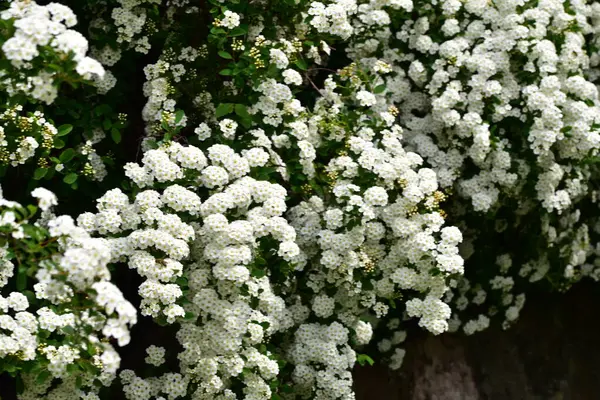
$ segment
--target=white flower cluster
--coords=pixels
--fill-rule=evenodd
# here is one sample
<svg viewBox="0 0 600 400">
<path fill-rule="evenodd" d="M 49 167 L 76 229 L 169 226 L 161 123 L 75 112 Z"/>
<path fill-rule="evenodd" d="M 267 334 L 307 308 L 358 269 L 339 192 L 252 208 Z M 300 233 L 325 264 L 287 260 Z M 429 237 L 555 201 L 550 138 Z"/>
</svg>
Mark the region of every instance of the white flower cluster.
<svg viewBox="0 0 600 400">
<path fill-rule="evenodd" d="M 71 56 L 76 65 L 75 70 L 83 79 L 90 79 L 95 76 L 103 77 L 105 71 L 99 62 L 87 56 L 88 42 L 80 33 L 70 28 L 77 24 L 77 19 L 69 7 L 56 3 L 51 3 L 45 6 L 41 6 L 32 1 L 12 1 L 9 8 L 0 13 L 0 17 L 4 20 L 14 20 L 15 34 L 3 43 L 2 50 L 5 56 L 15 68 L 27 70 L 32 68 L 32 61 L 40 55 L 40 49 L 48 46 L 58 53 Z M 9 87 L 13 86 L 37 99 L 51 104 L 58 94 L 54 79 L 55 74 L 44 71 L 40 71 L 37 75 L 28 77 L 27 81 L 23 83 L 2 82 Z"/>
<path fill-rule="evenodd" d="M 78 363 L 93 363 L 98 370 L 98 377 L 107 385 L 115 378 L 120 361 L 119 355 L 105 339 L 114 338 L 121 347 L 130 341 L 129 329 L 137 320 L 136 310 L 123 296 L 120 290 L 111 282 L 107 264 L 110 259 L 110 251 L 104 239 L 91 238 L 83 229 L 76 227 L 72 218 L 67 216 L 53 217 L 45 222 L 45 228 L 33 226 L 25 219 L 15 219 L 15 211 L 22 206 L 3 200 L 1 224 L 4 236 L 21 227 L 20 236 L 39 241 L 41 232 L 33 234 L 36 229 L 47 229 L 48 235 L 37 245 L 50 251 L 50 256 L 36 260 L 29 267 L 35 274 L 35 283 L 30 297 L 18 292 L 12 292 L 6 297 L 0 296 L 0 358 L 11 356 L 22 361 L 33 361 L 46 366 L 51 378 L 46 385 L 27 385 L 26 390 L 36 391 L 41 396 L 55 378 L 60 378 L 58 386 L 69 384 L 67 369 Z M 6 247 L 2 249 L 1 287 L 18 274 L 24 274 L 23 265 L 28 265 L 29 260 L 21 248 L 13 248 L 9 254 Z M 38 199 L 38 206 L 47 213 L 57 202 L 55 195 L 46 189 L 37 188 L 31 194 Z M 88 373 L 86 386 L 95 390 L 93 380 L 96 375 Z M 18 260 L 20 266 L 17 272 L 11 258 Z M 77 306 L 84 298 L 87 303 L 86 308 Z M 36 254 L 33 246 L 28 252 Z"/>
<path fill-rule="evenodd" d="M 353 94 L 346 96 L 334 77 L 328 78 L 312 111 L 302 105 L 289 86 L 302 84 L 303 76 L 291 67 L 291 60 L 303 57 L 297 40 L 266 40 L 258 31 L 254 33 L 251 54 L 267 54 L 257 65 L 268 62 L 282 75 L 255 81 L 253 88 L 258 98 L 246 108 L 258 126 L 243 130 L 235 118 L 215 118 L 211 94 L 201 93 L 193 101 L 206 119 L 193 130 L 200 141 L 210 143 L 205 150 L 168 141 L 155 148 L 146 147 L 141 164 L 126 164 L 126 175 L 141 189 L 132 199 L 117 189 L 99 199 L 98 212 L 82 214 L 77 221 L 86 229 L 108 237 L 114 261 L 125 261 L 147 280 L 138 288 L 142 299 L 142 313 L 167 323 L 179 322 L 178 339 L 184 350 L 179 355 L 181 377 L 195 383 L 192 396 L 201 399 L 235 399 L 232 389 L 237 382 L 248 399 L 269 399 L 273 394 L 272 380 L 280 374 L 279 359 L 294 363 L 293 388 L 306 397 L 352 399 L 351 370 L 357 356 L 350 343 L 368 344 L 373 334 L 373 326 L 360 318 L 369 312 L 382 319 L 389 311 L 388 303 L 400 293 L 418 293 L 409 299 L 410 315 L 420 317 L 421 325 L 435 333 L 446 331 L 449 307 L 440 300 L 447 290 L 446 277 L 463 272 L 463 262 L 456 247 L 463 239 L 457 228 L 445 227 L 438 207 L 445 195 L 439 191 L 435 171 L 422 167 L 423 158 L 403 148 L 403 130 L 395 122 L 380 91 L 369 88 L 364 82 L 351 79 Z M 174 126 L 165 114 L 174 112 L 174 98 L 179 82 L 171 73 L 172 50 L 164 50 L 165 59 L 146 68 L 145 94 L 149 100 L 144 109 L 148 135 L 155 135 L 158 121 Z M 254 171 L 273 163 L 282 181 L 295 179 L 286 168 L 291 152 L 299 156 L 299 173 L 312 180 L 324 172 L 330 181 L 326 197 L 314 196 L 287 211 L 287 191 L 277 183 L 254 178 Z M 160 395 L 153 378 L 141 379 L 126 371 L 122 378 L 128 398 Z M 329 7 L 333 25 L 357 12 L 341 2 Z M 333 145 L 347 147 L 345 154 L 334 154 L 320 168 L 317 151 Z M 369 109 L 350 122 L 340 117 L 356 102 Z M 283 352 L 270 340 L 293 332 Z M 391 72 L 389 64 L 378 61 L 374 79 L 381 82 L 379 75 Z M 154 348 L 147 351 L 149 364 L 163 363 L 160 352 Z M 211 144 L 220 137 L 234 141 L 240 153 L 225 144 Z M 349 25 L 333 33 L 345 37 L 354 31 Z M 385 15 L 374 13 L 369 18 L 385 25 Z M 302 287 L 307 297 L 299 298 L 291 288 Z M 321 58 L 312 46 L 307 58 Z M 327 55 L 330 49 L 324 41 L 318 44 Z M 396 352 L 395 363 L 400 365 L 402 352 Z"/>
<path fill-rule="evenodd" d="M 48 151 L 54 147 L 54 140 L 58 132 L 56 127 L 47 121 L 43 113 L 39 111 L 34 112 L 28 116 L 23 116 L 23 108 L 20 104 L 8 109 L 0 114 L 0 121 L 5 125 L 0 127 L 0 164 L 9 164 L 14 167 L 25 163 L 29 160 L 34 157 L 37 150 Z M 18 129 L 18 135 L 11 132 L 13 129 Z"/>
<path fill-rule="evenodd" d="M 149 35 L 141 35 L 147 24 L 148 17 L 145 5 L 160 4 L 162 0 L 118 0 L 119 7 L 112 8 L 111 16 L 112 20 L 111 26 L 115 27 L 117 31 L 117 42 L 122 43 L 127 43 L 138 52 L 146 54 L 150 50 Z"/>
<path fill-rule="evenodd" d="M 310 396 L 316 396 L 313 398 L 324 398 L 349 400 L 354 398 L 352 387 L 352 380 L 351 369 L 356 361 L 355 351 L 349 345 L 349 330 L 337 321 L 329 325 L 313 324 L 303 324 L 295 332 L 295 341 L 290 351 L 290 358 L 295 365 L 292 376 L 296 385 L 297 394 L 303 397 Z"/>
<path fill-rule="evenodd" d="M 144 358 L 149 374 L 125 369 L 119 376 L 126 399 L 268 400 L 291 399 L 353 400 L 352 367 L 366 359 L 359 351 L 373 340 L 394 370 L 402 365 L 406 335 L 401 322 L 414 317 L 422 328 L 434 334 L 460 330 L 468 335 L 484 330 L 497 318 L 505 329 L 516 320 L 525 303 L 525 286 L 547 279 L 564 289 L 585 275 L 600 281 L 600 220 L 594 216 L 600 195 L 595 188 L 600 137 L 599 78 L 600 6 L 583 1 L 377 0 L 297 1 L 291 14 L 276 2 L 230 2 L 211 9 L 207 43 L 201 44 L 190 21 L 205 21 L 203 11 L 186 0 L 118 0 L 81 6 L 95 16 L 89 27 L 95 61 L 86 56 L 88 41 L 70 29 L 77 20 L 68 8 L 52 3 L 43 7 L 29 1 L 14 1 L 0 16 L 14 22 L 15 34 L 2 49 L 17 71 L 33 69 L 33 60 L 48 50 L 70 55 L 83 78 L 93 77 L 99 94 L 119 91 L 114 74 L 100 72 L 134 51 L 145 53 L 156 43 L 156 60 L 144 67 L 142 118 L 145 130 L 139 162 L 124 166 L 129 181 L 97 198 L 97 211 L 82 213 L 76 220 L 51 215 L 57 197 L 40 187 L 32 192 L 43 212 L 37 228 L 45 230 L 59 253 L 36 264 L 30 296 L 13 293 L 0 298 L 0 356 L 38 361 L 56 380 L 36 384 L 36 374 L 24 374 L 25 398 L 100 398 L 90 374 L 69 376 L 84 361 L 104 386 L 113 380 L 120 358 L 105 340 L 126 344 L 137 313 L 111 281 L 108 263 L 126 263 L 139 277 L 140 312 L 160 325 L 172 324 L 182 351 L 172 357 L 162 343 L 148 347 Z M 0 117 L 6 124 L 0 130 L 0 163 L 19 166 L 43 150 L 48 159 L 56 131 L 40 112 L 24 118 L 12 109 Z M 49 103 L 56 95 L 53 72 L 43 69 L 27 79 L 4 78 L 10 96 L 20 91 Z M 98 181 L 108 173 L 93 147 L 105 134 L 92 128 L 93 137 L 75 148 Z M 0 285 L 24 279 L 9 247 L 0 247 Z M 29 238 L 16 213 L 9 210 L 1 215 L 0 222 L 14 239 Z M 10 136 L 14 126 L 32 126 L 36 134 Z M 61 339 L 45 344 L 48 333 Z M 336 71 L 342 59 L 351 62 Z M 176 359 L 178 371 L 168 371 Z M 17 206 L 3 200 L 6 209 Z"/>
<path fill-rule="evenodd" d="M 589 236 L 594 222 L 582 219 L 584 203 L 592 198 L 589 183 L 594 177 L 594 168 L 589 160 L 597 156 L 599 145 L 600 112 L 597 85 L 599 58 L 589 47 L 589 37 L 598 42 L 598 6 L 585 2 L 566 2 L 518 3 L 503 1 L 487 4 L 477 1 L 459 2 L 448 0 L 433 4 L 419 1 L 396 1 L 361 4 L 351 23 L 362 34 L 351 37 L 347 52 L 359 68 L 381 73 L 382 79 L 356 93 L 356 100 L 362 106 L 375 107 L 379 112 L 393 107 L 403 129 L 407 148 L 420 155 L 436 173 L 440 187 L 468 200 L 469 206 L 457 199 L 449 213 L 462 219 L 482 213 L 504 216 L 493 223 L 492 231 L 508 236 L 510 232 L 541 232 L 541 245 L 518 250 L 526 261 L 511 270 L 497 273 L 507 279 L 535 282 L 550 274 L 564 274 L 567 285 L 584 276 L 596 276 L 597 268 L 589 258 L 594 256 Z M 453 306 L 464 311 L 470 302 L 477 308 L 486 302 L 485 292 L 501 290 L 494 282 L 476 282 L 468 284 L 469 301 L 460 292 L 446 293 Z M 508 290 L 502 297 L 502 303 L 487 306 L 489 316 L 510 311 L 510 318 L 504 318 L 504 327 L 516 318 L 524 300 Z M 479 237 L 481 227 L 470 226 L 466 223 L 460 227 L 467 236 L 463 255 L 468 259 L 477 238 L 483 242 L 495 241 L 493 236 Z M 415 10 L 413 17 L 398 21 L 400 29 L 390 32 L 387 21 L 393 9 Z M 487 251 L 492 257 L 488 262 L 477 256 L 478 264 L 493 265 L 493 257 L 508 251 L 499 242 L 497 253 Z M 556 249 L 559 257 L 551 260 L 545 257 L 548 248 Z"/>
</svg>

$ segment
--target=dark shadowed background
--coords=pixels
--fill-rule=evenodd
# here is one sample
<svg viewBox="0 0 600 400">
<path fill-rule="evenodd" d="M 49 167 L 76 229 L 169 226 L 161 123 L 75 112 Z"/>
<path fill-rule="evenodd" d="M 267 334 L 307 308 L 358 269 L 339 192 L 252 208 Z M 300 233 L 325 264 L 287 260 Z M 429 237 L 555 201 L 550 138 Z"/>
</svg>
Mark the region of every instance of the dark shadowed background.
<svg viewBox="0 0 600 400">
<path fill-rule="evenodd" d="M 469 337 L 449 334 L 437 337 L 418 336 L 408 339 L 404 364 L 398 373 L 389 372 L 386 368 L 378 366 L 357 368 L 355 375 L 357 400 L 586 400 L 600 399 L 600 287 L 596 284 L 584 282 L 577 285 L 565 294 L 537 294 L 529 296 L 520 319 L 513 327 L 506 331 L 496 327 Z"/>
</svg>

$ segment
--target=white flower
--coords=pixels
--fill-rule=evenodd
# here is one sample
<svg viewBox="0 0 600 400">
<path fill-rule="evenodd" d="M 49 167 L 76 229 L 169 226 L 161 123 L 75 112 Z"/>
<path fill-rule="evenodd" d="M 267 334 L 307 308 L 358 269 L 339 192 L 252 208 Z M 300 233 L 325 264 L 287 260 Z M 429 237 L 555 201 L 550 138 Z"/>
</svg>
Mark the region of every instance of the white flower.
<svg viewBox="0 0 600 400">
<path fill-rule="evenodd" d="M 219 124 L 220 129 L 223 134 L 224 137 L 228 139 L 232 139 L 235 137 L 235 133 L 238 126 L 237 122 L 234 121 L 230 119 L 223 119 Z"/>
<path fill-rule="evenodd" d="M 364 90 L 360 90 L 356 95 L 356 99 L 359 101 L 359 105 L 369 107 L 375 105 L 377 102 L 375 95 L 370 92 Z"/>
<path fill-rule="evenodd" d="M 281 74 L 284 78 L 284 82 L 289 85 L 291 84 L 296 85 L 301 85 L 303 80 L 302 81 L 302 76 L 296 71 L 292 69 L 287 69 Z"/>
<path fill-rule="evenodd" d="M 32 197 L 38 198 L 38 203 L 40 208 L 45 211 L 58 204 L 57 198 L 53 193 L 46 189 L 42 188 L 35 188 L 31 193 Z"/>
<path fill-rule="evenodd" d="M 226 28 L 231 29 L 235 28 L 235 27 L 239 26 L 240 22 L 240 16 L 236 13 L 229 10 L 228 10 L 224 12 L 224 18 L 221 20 L 220 25 Z"/>
<path fill-rule="evenodd" d="M 282 51 L 278 49 L 271 49 L 269 53 L 270 55 L 270 61 L 277 66 L 277 68 L 283 69 L 287 67 L 289 63 L 289 61 L 285 53 Z"/>
</svg>

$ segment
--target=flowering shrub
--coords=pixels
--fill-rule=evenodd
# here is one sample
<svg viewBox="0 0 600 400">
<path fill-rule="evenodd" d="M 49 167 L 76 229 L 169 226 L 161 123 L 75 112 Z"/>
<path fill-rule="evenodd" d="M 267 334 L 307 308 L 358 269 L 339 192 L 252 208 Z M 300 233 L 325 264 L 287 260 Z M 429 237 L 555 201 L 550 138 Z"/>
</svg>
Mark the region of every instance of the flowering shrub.
<svg viewBox="0 0 600 400">
<path fill-rule="evenodd" d="M 600 119 L 597 23 L 600 5 L 586 2 L 448 0 L 434 3 L 417 0 L 258 1 L 114 0 L 38 4 L 31 0 L 12 0 L 0 10 L 1 79 L 0 174 L 7 199 L 0 202 L 0 372 L 11 376 L 20 399 L 151 399 L 353 399 L 352 367 L 379 359 L 394 369 L 401 367 L 408 323 L 434 334 L 459 330 L 471 335 L 497 321 L 507 328 L 518 316 L 532 285 L 564 291 L 584 276 L 600 279 L 596 194 Z M 138 346 L 133 326 L 141 321 L 155 331 L 130 368 L 120 369 L 119 347 Z M 38 199 L 38 207 L 23 207 L 32 196 Z"/>
</svg>

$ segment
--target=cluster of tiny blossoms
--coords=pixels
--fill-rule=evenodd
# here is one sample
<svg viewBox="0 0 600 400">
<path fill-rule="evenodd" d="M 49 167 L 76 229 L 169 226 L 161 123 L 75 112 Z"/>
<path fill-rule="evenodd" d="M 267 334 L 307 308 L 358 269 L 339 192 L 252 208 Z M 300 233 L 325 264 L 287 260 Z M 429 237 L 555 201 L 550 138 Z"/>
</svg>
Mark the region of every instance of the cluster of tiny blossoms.
<svg viewBox="0 0 600 400">
<path fill-rule="evenodd" d="M 23 399 L 80 397 L 95 400 L 101 395 L 96 384 L 119 386 L 129 400 L 192 398 L 196 400 L 353 400 L 352 367 L 368 358 L 360 352 L 375 347 L 396 370 L 404 359 L 405 321 L 411 319 L 433 334 L 460 330 L 468 335 L 484 330 L 497 318 L 507 329 L 523 309 L 528 286 L 544 280 L 562 291 L 586 275 L 600 281 L 600 221 L 596 216 L 599 194 L 595 191 L 600 133 L 599 68 L 600 6 L 580 1 L 337 0 L 282 2 L 211 1 L 202 10 L 187 0 L 112 0 L 88 2 L 91 59 L 86 39 L 71 29 L 77 21 L 70 8 L 54 3 L 41 7 L 30 1 L 14 1 L 0 16 L 12 35 L 1 48 L 15 70 L 2 78 L 10 96 L 19 92 L 50 104 L 57 97 L 59 77 L 39 63 L 60 54 L 60 62 L 72 62 L 80 78 L 94 81 L 99 96 L 115 90 L 118 60 L 145 53 L 142 118 L 144 129 L 138 160 L 124 165 L 127 182 L 96 199 L 96 211 L 80 214 L 76 221 L 50 213 L 57 199 L 43 188 L 32 191 L 44 213 L 35 227 L 56 253 L 47 258 L 15 259 L 13 245 L 26 246 L 32 229 L 9 209 L 19 206 L 4 200 L 0 223 L 12 237 L 0 246 L 0 285 L 13 291 L 0 299 L 0 360 L 39 361 L 37 369 L 22 372 Z M 107 340 L 126 345 L 137 313 L 111 281 L 108 264 L 125 264 L 141 277 L 139 313 L 160 325 L 172 325 L 180 352 L 154 345 L 147 348 L 144 369 L 117 371 L 119 358 Z M 21 165 L 60 134 L 39 112 L 23 118 L 12 107 L 0 119 L 0 163 Z M 98 180 L 108 174 L 93 147 L 105 134 L 92 127 L 93 137 L 76 150 L 88 158 Z M 33 135 L 6 135 L 13 128 Z M 15 261 L 33 263 L 35 268 L 24 268 Z M 45 368 L 53 379 L 43 380 Z"/>
<path fill-rule="evenodd" d="M 75 72 L 84 79 L 90 79 L 96 76 L 103 77 L 104 69 L 99 62 L 86 55 L 88 48 L 87 39 L 80 33 L 70 28 L 77 24 L 77 18 L 69 7 L 56 3 L 51 3 L 45 6 L 41 6 L 32 1 L 12 1 L 9 8 L 0 13 L 0 19 L 12 21 L 12 25 L 15 29 L 14 35 L 3 43 L 2 50 L 4 55 L 16 69 L 17 75 L 9 74 L 3 74 L 2 87 L 9 92 L 22 92 L 36 99 L 49 104 L 53 102 L 58 94 L 57 80 L 65 78 L 59 77 L 56 70 L 48 69 L 44 64 L 54 62 L 53 57 L 59 59 L 69 56 L 75 64 Z"/>
<path fill-rule="evenodd" d="M 408 0 L 353 5 L 345 3 L 354 31 L 346 52 L 359 68 L 382 73 L 378 91 L 367 90 L 357 93 L 359 104 L 381 109 L 393 107 L 403 128 L 407 148 L 422 156 L 425 164 L 435 171 L 441 190 L 456 193 L 446 210 L 466 237 L 460 252 L 474 272 L 453 284 L 456 289 L 445 298 L 456 312 L 451 325 L 456 330 L 463 322 L 468 333 L 488 327 L 487 318 L 497 316 L 506 328 L 515 320 L 523 304 L 527 285 L 547 278 L 561 291 L 584 276 L 598 277 L 595 244 L 590 238 L 596 222 L 584 216 L 597 206 L 590 182 L 596 175 L 595 161 L 600 143 L 600 114 L 597 85 L 599 58 L 586 41 L 592 35 L 597 39 L 598 6 L 585 2 L 518 2 L 444 1 L 432 3 Z M 536 245 L 516 250 L 495 242 L 498 236 L 515 238 L 519 235 L 542 238 Z M 494 259 L 514 251 L 514 267 L 501 270 Z M 390 20 L 397 20 L 399 30 L 389 30 Z M 476 273 L 481 264 L 490 266 L 485 273 Z M 482 230 L 492 233 L 483 237 Z M 320 23 L 327 18 L 314 18 Z"/>
<path fill-rule="evenodd" d="M 288 329 L 295 324 L 292 313 L 286 309 L 285 301 L 273 293 L 267 277 L 257 271 L 266 268 L 264 259 L 271 250 L 284 262 L 291 262 L 299 255 L 295 231 L 284 219 L 286 190 L 279 185 L 253 179 L 249 175 L 252 166 L 247 157 L 240 155 L 226 145 L 213 145 L 204 152 L 193 146 L 184 146 L 171 142 L 144 154 L 142 165 L 126 164 L 126 174 L 140 189 L 131 203 L 127 195 L 117 189 L 108 192 L 98 200 L 98 214 L 84 213 L 78 219 L 78 224 L 88 231 L 112 237 L 107 239 L 113 261 L 124 260 L 146 279 L 138 288 L 142 299 L 141 312 L 168 323 L 181 322 L 177 337 L 184 350 L 179 356 L 184 382 L 194 382 L 194 393 L 197 398 L 215 398 L 219 394 L 226 395 L 233 379 L 242 379 L 248 391 L 255 390 L 270 398 L 270 387 L 262 379 L 274 379 L 279 369 L 277 362 L 266 352 L 257 350 L 270 334 Z M 139 393 L 132 388 L 125 391 L 129 398 L 139 397 Z M 128 387 L 138 382 L 123 375 L 123 382 Z M 164 190 L 154 190 L 153 185 L 168 184 Z M 253 374 L 240 375 L 244 369 L 254 370 Z M 273 249 L 270 240 L 277 242 Z"/>
<path fill-rule="evenodd" d="M 71 217 L 65 216 L 54 217 L 50 209 L 57 204 L 57 198 L 52 192 L 39 187 L 30 194 L 37 199 L 43 217 L 34 224 L 22 216 L 30 212 L 17 203 L 0 198 L 0 223 L 3 246 L 1 252 L 0 289 L 14 289 L 5 296 L 0 295 L 0 358 L 7 360 L 16 371 L 23 370 L 24 398 L 57 394 L 72 386 L 75 379 L 82 380 L 79 389 L 93 393 L 114 381 L 120 362 L 120 357 L 107 339 L 112 338 L 122 347 L 130 342 L 129 328 L 138 320 L 136 310 L 123 296 L 120 290 L 111 282 L 107 265 L 110 259 L 110 250 L 103 239 L 92 238 L 82 229 L 77 227 Z M 27 275 L 34 279 L 35 284 L 27 285 Z M 34 369 L 24 368 L 35 361 Z M 102 383 L 99 387 L 93 382 L 97 379 Z"/>
</svg>

